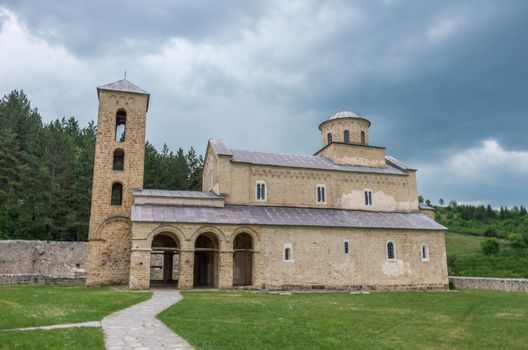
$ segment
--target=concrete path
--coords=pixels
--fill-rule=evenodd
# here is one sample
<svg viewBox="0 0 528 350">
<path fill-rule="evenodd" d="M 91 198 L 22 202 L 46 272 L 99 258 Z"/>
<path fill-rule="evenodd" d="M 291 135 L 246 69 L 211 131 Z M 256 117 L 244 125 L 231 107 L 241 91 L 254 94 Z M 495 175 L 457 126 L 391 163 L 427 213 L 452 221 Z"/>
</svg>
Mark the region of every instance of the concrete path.
<svg viewBox="0 0 528 350">
<path fill-rule="evenodd" d="M 192 348 L 187 342 L 173 332 L 154 316 L 182 299 L 180 292 L 173 290 L 154 290 L 152 298 L 148 300 L 113 314 L 107 317 L 102 320 L 102 325 L 105 337 L 105 342 L 107 350 L 119 350 L 132 349 L 136 350 L 159 349 L 187 350 Z"/>
<path fill-rule="evenodd" d="M 89 322 L 75 323 L 44 326 L 29 327 L 9 329 L 4 329 L 0 330 L 1 331 L 21 331 L 38 330 L 42 330 L 63 329 L 68 328 L 91 327 L 101 327 L 101 322 L 99 321 L 87 321 Z"/>
</svg>

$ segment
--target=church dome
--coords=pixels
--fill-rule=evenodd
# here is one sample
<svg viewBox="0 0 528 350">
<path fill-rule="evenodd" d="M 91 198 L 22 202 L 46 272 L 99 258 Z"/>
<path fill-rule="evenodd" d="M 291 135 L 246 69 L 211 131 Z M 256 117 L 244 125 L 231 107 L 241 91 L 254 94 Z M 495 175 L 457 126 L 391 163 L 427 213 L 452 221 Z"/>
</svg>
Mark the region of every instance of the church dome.
<svg viewBox="0 0 528 350">
<path fill-rule="evenodd" d="M 329 119 L 330 120 L 338 119 L 343 118 L 360 118 L 358 115 L 352 112 L 348 111 L 341 111 L 332 115 Z"/>
</svg>

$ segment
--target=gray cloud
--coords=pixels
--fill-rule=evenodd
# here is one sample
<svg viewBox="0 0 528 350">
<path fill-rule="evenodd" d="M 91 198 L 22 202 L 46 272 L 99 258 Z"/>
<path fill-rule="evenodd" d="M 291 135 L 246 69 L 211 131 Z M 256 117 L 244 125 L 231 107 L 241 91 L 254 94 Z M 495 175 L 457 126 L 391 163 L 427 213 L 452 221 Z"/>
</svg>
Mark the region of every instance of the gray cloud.
<svg viewBox="0 0 528 350">
<path fill-rule="evenodd" d="M 493 1 L 385 1 L 288 1 L 252 2 L 232 1 L 227 3 L 187 1 L 180 2 L 100 1 L 83 2 L 29 1 L 0 2 L 0 89 L 1 94 L 15 88 L 25 89 L 46 120 L 72 114 L 84 121 L 96 118 L 95 86 L 118 80 L 126 68 L 130 80 L 152 93 L 147 135 L 157 146 L 166 141 L 172 148 L 193 146 L 202 152 L 209 137 L 221 137 L 232 147 L 299 153 L 312 153 L 321 145 L 317 124 L 339 109 L 350 109 L 372 120 L 371 141 L 388 147 L 388 152 L 411 164 L 424 166 L 423 176 L 419 170 L 420 192 L 427 196 L 491 201 L 496 204 L 526 204 L 527 189 L 518 178 L 511 178 L 509 189 L 500 191 L 492 186 L 460 182 L 455 175 L 431 171 L 438 164 L 447 164 L 451 156 L 476 147 L 492 137 L 505 150 L 528 150 L 526 92 L 528 48 L 524 43 L 528 28 L 528 2 L 514 1 L 499 4 Z M 490 167 L 487 172 L 500 173 L 501 168 Z"/>
</svg>

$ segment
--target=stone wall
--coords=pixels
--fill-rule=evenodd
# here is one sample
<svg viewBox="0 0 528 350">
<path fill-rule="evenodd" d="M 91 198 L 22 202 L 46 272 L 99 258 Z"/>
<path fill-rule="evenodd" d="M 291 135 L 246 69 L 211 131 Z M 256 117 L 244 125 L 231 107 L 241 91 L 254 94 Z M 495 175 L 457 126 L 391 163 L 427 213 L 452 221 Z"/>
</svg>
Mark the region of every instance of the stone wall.
<svg viewBox="0 0 528 350">
<path fill-rule="evenodd" d="M 454 282 L 456 288 L 461 289 L 477 289 L 494 290 L 514 292 L 528 292 L 528 279 L 495 278 L 475 277 L 468 277 L 450 276 L 449 279 L 453 284 Z"/>
<path fill-rule="evenodd" d="M 4 240 L 0 242 L 0 274 L 25 274 L 72 277 L 80 273 L 84 273 L 86 268 L 87 252 L 87 242 L 36 241 L 22 240 Z"/>
<path fill-rule="evenodd" d="M 202 233 L 213 235 L 219 242 L 219 276 L 217 285 L 221 288 L 233 288 L 233 242 L 237 234 L 244 232 L 249 234 L 253 241 L 253 287 L 257 289 L 363 289 L 386 290 L 431 289 L 446 289 L 448 284 L 444 235 L 443 231 L 398 230 L 360 229 L 300 227 L 219 225 L 205 226 L 198 224 L 166 224 L 133 222 L 132 254 L 130 274 L 130 287 L 134 289 L 148 288 L 150 276 L 150 249 L 153 237 L 161 233 L 174 237 L 181 250 L 179 266 L 179 288 L 193 288 L 194 250 L 195 240 Z M 390 240 L 394 243 L 396 257 L 392 260 L 387 260 L 386 243 Z M 423 262 L 420 253 L 422 243 L 429 245 L 429 259 Z M 284 261 L 284 248 L 288 244 L 292 249 L 293 261 Z M 349 244 L 350 252 L 345 254 L 343 245 L 346 240 Z"/>
</svg>

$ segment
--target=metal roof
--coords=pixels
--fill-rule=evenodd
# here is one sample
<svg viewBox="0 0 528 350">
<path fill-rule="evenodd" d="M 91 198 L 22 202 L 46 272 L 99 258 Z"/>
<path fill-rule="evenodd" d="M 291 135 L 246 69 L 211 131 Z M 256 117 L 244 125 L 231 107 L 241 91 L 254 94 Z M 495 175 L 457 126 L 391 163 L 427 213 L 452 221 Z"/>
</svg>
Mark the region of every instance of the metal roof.
<svg viewBox="0 0 528 350">
<path fill-rule="evenodd" d="M 230 156 L 234 155 L 231 152 L 224 143 L 223 140 L 215 139 L 210 139 L 209 142 L 214 151 L 217 155 L 226 155 Z"/>
<path fill-rule="evenodd" d="M 123 79 L 112 83 L 97 87 L 98 90 L 106 90 L 119 91 L 136 93 L 141 94 L 145 94 L 149 95 L 150 94 L 146 91 L 140 88 L 131 82 L 125 79 Z"/>
<path fill-rule="evenodd" d="M 301 168 L 355 172 L 374 173 L 389 174 L 406 175 L 405 172 L 389 164 L 384 167 L 374 167 L 355 165 L 347 165 L 335 164 L 329 159 L 323 156 L 297 155 L 278 153 L 257 152 L 253 151 L 238 150 L 230 149 L 233 156 L 232 161 L 242 163 L 246 163 L 262 165 L 266 165 Z"/>
<path fill-rule="evenodd" d="M 133 191 L 133 195 L 139 197 L 143 196 L 162 197 L 185 198 L 210 199 L 222 199 L 224 198 L 212 192 L 192 191 L 182 191 L 149 189 L 145 189 L 139 190 L 137 189 Z"/>
<path fill-rule="evenodd" d="M 424 215 L 418 213 L 382 212 L 359 211 L 354 210 L 266 206 L 227 205 L 223 208 L 211 207 L 165 205 L 133 205 L 132 210 L 132 221 L 139 222 L 161 222 L 184 223 L 223 224 L 266 225 L 299 226 L 358 228 L 418 229 L 423 230 L 443 230 L 446 228 Z"/>
<path fill-rule="evenodd" d="M 359 116 L 355 113 L 348 111 L 341 111 L 332 115 L 329 119 L 330 120 L 338 119 L 343 118 L 359 118 Z"/>
</svg>

